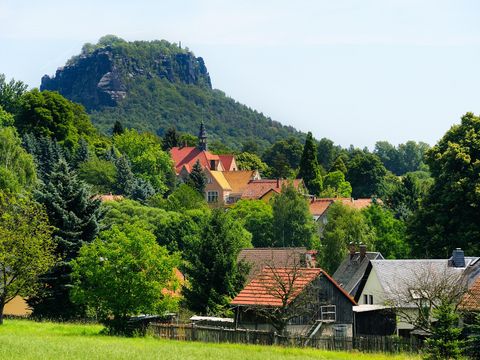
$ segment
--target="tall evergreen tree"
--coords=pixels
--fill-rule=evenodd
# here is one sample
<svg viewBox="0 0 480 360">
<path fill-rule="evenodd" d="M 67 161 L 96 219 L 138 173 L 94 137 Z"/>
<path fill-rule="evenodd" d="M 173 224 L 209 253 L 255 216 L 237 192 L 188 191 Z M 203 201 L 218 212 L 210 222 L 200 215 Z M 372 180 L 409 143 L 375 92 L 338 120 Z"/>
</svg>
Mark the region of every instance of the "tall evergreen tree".
<svg viewBox="0 0 480 360">
<path fill-rule="evenodd" d="M 117 120 L 117 122 L 116 120 L 112 129 L 112 135 L 118 135 L 123 133 L 124 132 L 124 128 L 121 122 Z"/>
<path fill-rule="evenodd" d="M 129 162 L 126 156 L 120 156 L 115 162 L 116 167 L 117 171 L 116 184 L 116 190 L 118 194 L 127 195 L 127 196 L 131 194 L 135 184 L 135 177 L 132 171 L 131 172 L 131 167 Z"/>
<path fill-rule="evenodd" d="M 29 153 L 34 156 L 37 168 L 38 177 L 44 182 L 46 182 L 48 177 L 52 172 L 56 164 L 61 160 L 65 160 L 67 155 L 62 147 L 54 140 L 48 137 L 36 137 L 32 134 L 24 134 L 23 141 L 24 146 Z"/>
<path fill-rule="evenodd" d="M 197 161 L 193 166 L 187 182 L 190 186 L 199 192 L 203 196 L 207 182 L 207 178 L 199 161 L 198 159 Z"/>
<path fill-rule="evenodd" d="M 317 245 L 318 239 L 314 222 L 309 210 L 307 202 L 303 195 L 296 190 L 291 183 L 287 186 L 282 188 L 282 193 L 274 197 L 272 206 L 273 214 L 273 237 L 272 246 L 277 247 L 295 247 L 304 246 L 310 249 Z"/>
<path fill-rule="evenodd" d="M 75 166 L 78 167 L 81 163 L 86 162 L 90 159 L 90 157 L 88 145 L 87 141 L 83 138 L 81 138 L 79 142 L 79 146 L 76 150 L 74 158 L 73 158 Z"/>
<path fill-rule="evenodd" d="M 244 264 L 237 262 L 238 254 L 242 248 L 251 247 L 251 234 L 247 231 L 237 222 L 230 217 L 221 209 L 215 209 L 211 214 L 208 220 L 203 223 L 199 237 L 195 239 L 185 251 L 185 255 L 188 261 L 186 272 L 189 278 L 189 286 L 185 286 L 182 292 L 190 309 L 201 314 L 218 314 L 225 310 L 229 302 L 244 285 L 246 269 Z"/>
<path fill-rule="evenodd" d="M 322 189 L 322 181 L 320 167 L 317 160 L 317 151 L 316 146 L 313 139 L 312 133 L 308 132 L 300 161 L 300 165 L 299 172 L 297 177 L 303 179 L 308 190 L 310 194 L 319 195 Z"/>
<path fill-rule="evenodd" d="M 56 165 L 43 186 L 36 194 L 37 201 L 44 205 L 51 225 L 55 228 L 54 232 L 55 252 L 59 259 L 57 265 L 41 278 L 42 288 L 38 296 L 29 299 L 29 305 L 33 307 L 33 314 L 40 317 L 71 318 L 79 315 L 80 310 L 71 303 L 69 296 L 69 290 L 71 286 L 71 272 L 70 261 L 76 257 L 82 245 L 93 241 L 99 232 L 99 222 L 102 217 L 99 199 L 93 199 L 84 183 L 78 179 L 74 171 L 70 169 L 65 160 L 60 160 Z"/>
<path fill-rule="evenodd" d="M 173 126 L 172 128 L 167 129 L 163 138 L 162 144 L 162 148 L 164 151 L 168 151 L 174 147 L 175 147 L 179 146 L 180 142 L 180 135 Z"/>
</svg>

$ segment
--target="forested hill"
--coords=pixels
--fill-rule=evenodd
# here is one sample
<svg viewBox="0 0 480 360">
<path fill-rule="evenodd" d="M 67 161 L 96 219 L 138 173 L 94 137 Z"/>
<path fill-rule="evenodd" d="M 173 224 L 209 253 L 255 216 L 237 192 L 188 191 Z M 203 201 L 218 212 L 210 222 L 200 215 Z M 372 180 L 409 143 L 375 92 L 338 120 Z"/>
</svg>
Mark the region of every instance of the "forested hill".
<svg viewBox="0 0 480 360">
<path fill-rule="evenodd" d="M 116 120 L 120 120 L 125 126 L 155 132 L 161 136 L 169 126 L 175 126 L 180 131 L 196 134 L 200 121 L 204 120 L 211 139 L 220 141 L 233 148 L 239 148 L 247 140 L 255 140 L 262 148 L 281 138 L 290 136 L 303 137 L 303 134 L 290 127 L 284 126 L 228 97 L 221 91 L 212 88 L 209 74 L 202 58 L 196 56 L 190 51 L 168 41 L 142 41 L 128 42 L 111 35 L 100 38 L 98 44 L 85 44 L 80 54 L 70 59 L 65 66 L 58 69 L 53 77 L 46 75 L 42 78 L 41 90 L 55 90 L 70 100 L 83 104 L 91 114 L 92 121 L 104 132 L 108 132 Z"/>
</svg>

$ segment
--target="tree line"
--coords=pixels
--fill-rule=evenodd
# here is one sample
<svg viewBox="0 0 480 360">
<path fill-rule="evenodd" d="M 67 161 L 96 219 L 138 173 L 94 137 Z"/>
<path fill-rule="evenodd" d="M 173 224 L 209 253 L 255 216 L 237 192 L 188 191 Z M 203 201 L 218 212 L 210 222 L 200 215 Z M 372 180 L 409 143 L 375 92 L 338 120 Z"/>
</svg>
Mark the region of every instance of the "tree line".
<svg viewBox="0 0 480 360">
<path fill-rule="evenodd" d="M 420 143 L 409 143 L 396 147 L 378 145 L 373 152 L 363 149 L 343 149 L 324 139 L 317 142 L 309 132 L 303 144 L 295 137 L 279 140 L 263 150 L 253 141 L 246 140 L 236 156 L 241 169 L 258 169 L 264 177 L 304 179 L 308 194 L 320 197 L 372 197 L 375 204 L 362 211 L 351 209 L 337 202 L 328 211 L 326 224 L 320 232 L 308 209 L 310 199 L 290 185 L 270 202 L 241 200 L 229 209 L 210 209 L 202 195 L 206 180 L 198 165 L 185 184 L 178 183 L 168 151 L 172 146 L 195 145 L 195 136 L 167 129 L 162 139 L 155 134 L 124 128 L 120 122 L 113 124 L 110 136 L 99 134 L 83 108 L 55 92 L 30 90 L 21 82 L 0 77 L 0 269 L 11 281 L 0 286 L 0 307 L 17 295 L 27 296 L 35 317 L 68 319 L 95 316 L 114 332 L 121 332 L 129 315 L 187 308 L 202 314 L 229 314 L 228 302 L 244 285 L 245 264 L 236 263 L 240 248 L 302 246 L 318 251 L 319 264 L 332 273 L 345 254 L 350 242 L 361 242 L 391 258 L 448 256 L 452 247 L 462 247 L 468 255 L 479 253 L 478 198 L 480 118 L 468 112 L 431 150 Z M 102 203 L 97 194 L 123 195 L 124 201 Z M 213 152 L 231 152 L 229 148 L 212 143 Z M 176 277 L 174 268 L 185 274 L 185 281 Z M 183 297 L 177 296 L 181 287 Z"/>
</svg>

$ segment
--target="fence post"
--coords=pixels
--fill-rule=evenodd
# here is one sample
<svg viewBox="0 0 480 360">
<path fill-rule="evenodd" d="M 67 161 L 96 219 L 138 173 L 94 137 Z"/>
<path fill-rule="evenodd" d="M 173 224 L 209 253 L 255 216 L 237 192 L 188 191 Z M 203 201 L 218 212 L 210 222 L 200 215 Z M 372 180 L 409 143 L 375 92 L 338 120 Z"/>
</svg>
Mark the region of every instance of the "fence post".
<svg viewBox="0 0 480 360">
<path fill-rule="evenodd" d="M 273 336 L 273 345 L 277 345 L 278 343 L 277 333 L 278 332 L 274 331 Z"/>
</svg>

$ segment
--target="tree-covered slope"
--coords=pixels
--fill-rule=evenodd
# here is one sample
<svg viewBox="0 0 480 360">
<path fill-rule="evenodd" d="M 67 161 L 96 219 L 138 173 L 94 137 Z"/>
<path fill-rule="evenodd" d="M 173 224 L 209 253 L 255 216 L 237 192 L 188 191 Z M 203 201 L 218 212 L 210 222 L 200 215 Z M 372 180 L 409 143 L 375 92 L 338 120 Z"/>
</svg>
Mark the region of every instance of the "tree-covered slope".
<svg viewBox="0 0 480 360">
<path fill-rule="evenodd" d="M 209 74 L 202 58 L 196 57 L 188 50 L 166 41 L 142 41 L 128 42 L 110 35 L 101 38 L 97 44 L 85 44 L 80 54 L 70 59 L 65 66 L 58 69 L 53 77 L 45 75 L 42 79 L 41 90 L 54 90 L 71 100 L 83 104 L 91 114 L 93 122 L 104 132 L 108 132 L 116 120 L 120 120 L 125 126 L 155 132 L 162 135 L 168 127 L 175 126 L 178 130 L 196 134 L 200 121 L 204 120 L 210 136 L 213 140 L 219 140 L 234 148 L 239 148 L 246 139 L 254 139 L 263 147 L 278 139 L 293 135 L 299 137 L 303 136 L 293 128 L 284 126 L 245 106 L 228 97 L 221 91 L 212 89 Z"/>
</svg>

